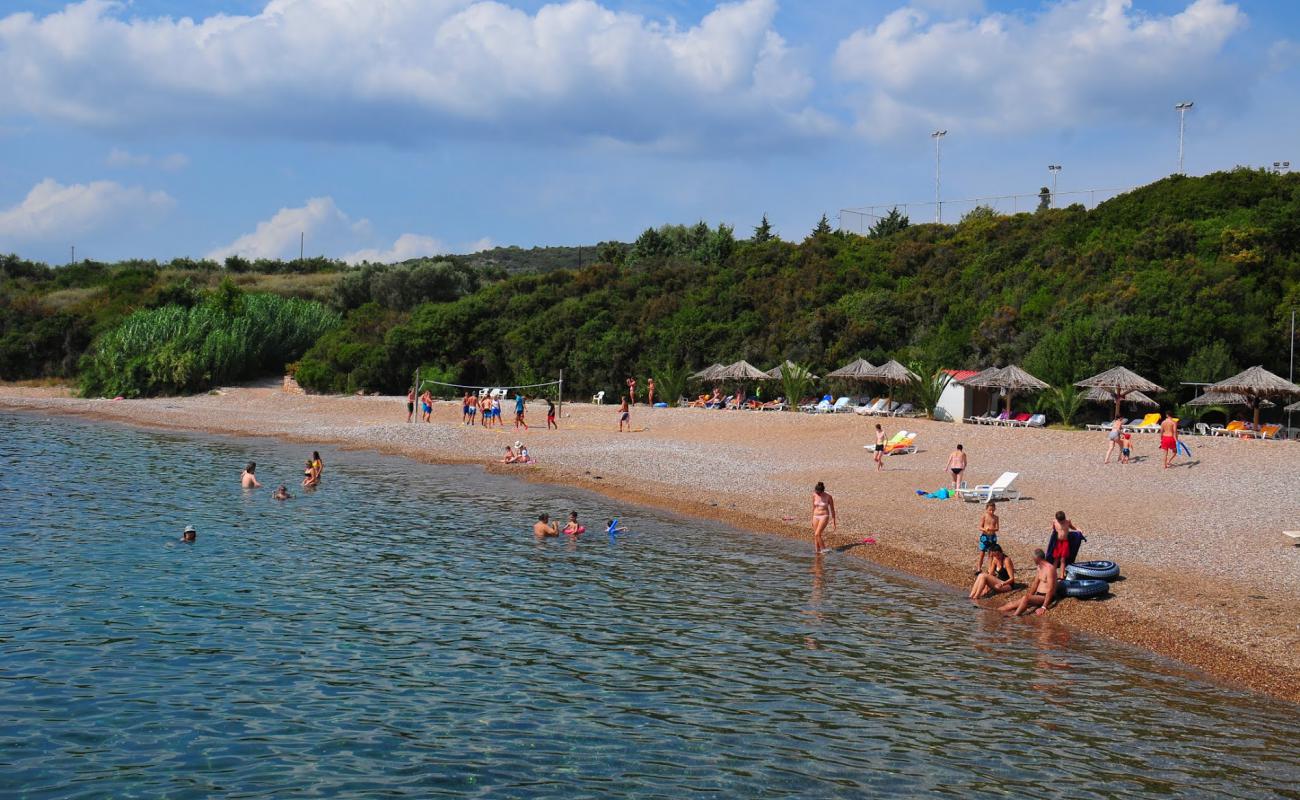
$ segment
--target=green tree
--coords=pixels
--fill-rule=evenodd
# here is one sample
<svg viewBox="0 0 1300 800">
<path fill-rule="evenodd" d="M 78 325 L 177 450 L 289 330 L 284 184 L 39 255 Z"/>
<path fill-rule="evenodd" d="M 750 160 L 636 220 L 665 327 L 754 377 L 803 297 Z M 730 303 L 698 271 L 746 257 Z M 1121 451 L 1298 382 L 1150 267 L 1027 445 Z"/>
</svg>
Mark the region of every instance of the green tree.
<svg viewBox="0 0 1300 800">
<path fill-rule="evenodd" d="M 933 419 L 934 410 L 938 405 L 940 397 L 953 378 L 951 374 L 931 364 L 921 361 L 912 361 L 908 367 L 915 375 L 907 386 L 908 395 L 913 403 L 923 411 L 927 418 Z"/>
<path fill-rule="evenodd" d="M 824 212 L 812 232 L 812 237 L 818 237 L 829 236 L 833 231 L 827 216 Z"/>
<path fill-rule="evenodd" d="M 751 241 L 755 243 L 764 243 L 774 239 L 771 226 L 765 213 L 759 225 L 755 227 Z"/>
<path fill-rule="evenodd" d="M 1052 194 L 1048 187 L 1042 187 L 1038 195 L 1038 205 L 1036 209 L 1036 213 L 1041 213 L 1050 209 L 1052 200 Z"/>
<path fill-rule="evenodd" d="M 1084 401 L 1082 393 L 1073 384 L 1067 384 L 1050 388 L 1041 394 L 1038 407 L 1048 409 L 1067 427 L 1073 427 L 1073 420 L 1078 414 Z"/>
<path fill-rule="evenodd" d="M 798 364 L 786 364 L 781 371 L 781 378 L 787 410 L 797 411 L 799 403 L 810 394 L 812 386 L 812 372 L 806 365 Z"/>
<path fill-rule="evenodd" d="M 885 238 L 902 231 L 911 226 L 909 217 L 901 213 L 898 208 L 894 206 L 887 215 L 878 219 L 870 228 L 868 234 L 872 238 Z"/>
</svg>

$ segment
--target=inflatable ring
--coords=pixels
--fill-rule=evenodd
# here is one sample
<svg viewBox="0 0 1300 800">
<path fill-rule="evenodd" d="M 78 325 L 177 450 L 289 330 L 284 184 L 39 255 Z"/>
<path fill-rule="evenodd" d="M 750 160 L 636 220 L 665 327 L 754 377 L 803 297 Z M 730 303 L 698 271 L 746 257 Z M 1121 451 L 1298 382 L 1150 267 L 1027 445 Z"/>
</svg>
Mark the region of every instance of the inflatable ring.
<svg viewBox="0 0 1300 800">
<path fill-rule="evenodd" d="M 1066 597 L 1085 598 L 1106 594 L 1109 589 L 1109 585 L 1105 580 L 1085 578 L 1068 578 L 1060 582 L 1058 592 Z"/>
<path fill-rule="evenodd" d="M 1066 566 L 1066 573 L 1068 578 L 1078 578 L 1099 579 L 1108 581 L 1118 577 L 1120 573 L 1118 565 L 1114 561 L 1100 560 L 1094 561 L 1079 562 Z"/>
</svg>

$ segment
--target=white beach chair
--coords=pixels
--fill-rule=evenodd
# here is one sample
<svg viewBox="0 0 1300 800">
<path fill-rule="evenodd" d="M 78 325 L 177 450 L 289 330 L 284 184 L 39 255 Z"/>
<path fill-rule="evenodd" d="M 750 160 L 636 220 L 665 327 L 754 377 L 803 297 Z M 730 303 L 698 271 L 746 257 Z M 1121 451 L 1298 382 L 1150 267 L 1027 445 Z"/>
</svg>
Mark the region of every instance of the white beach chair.
<svg viewBox="0 0 1300 800">
<path fill-rule="evenodd" d="M 1020 500 L 1020 492 L 1012 487 L 1019 473 L 1009 472 L 1004 472 L 994 483 L 986 485 L 978 485 L 972 488 L 960 488 L 957 493 L 962 499 L 971 502 L 991 502 L 997 500 Z"/>
<path fill-rule="evenodd" d="M 833 407 L 832 403 L 824 399 L 814 405 L 802 407 L 802 408 L 810 413 L 828 413 Z"/>
<path fill-rule="evenodd" d="M 592 396 L 592 404 L 603 404 L 603 400 L 605 395 L 605 391 L 601 390 Z"/>
<path fill-rule="evenodd" d="M 850 405 L 851 401 L 851 398 L 844 396 L 838 398 L 834 405 L 830 408 L 830 413 L 848 412 L 853 411 L 853 407 Z"/>
<path fill-rule="evenodd" d="M 914 408 L 913 404 L 909 403 L 902 403 L 897 405 L 890 413 L 890 416 L 894 416 L 897 417 L 906 415 L 912 412 Z"/>
<path fill-rule="evenodd" d="M 870 415 L 877 415 L 882 413 L 889 404 L 889 401 L 887 397 L 883 397 L 875 400 L 872 404 L 867 407 L 866 413 Z"/>
<path fill-rule="evenodd" d="M 1046 424 L 1046 417 L 1042 414 L 1034 414 L 1025 424 L 1026 427 L 1044 427 Z"/>
</svg>

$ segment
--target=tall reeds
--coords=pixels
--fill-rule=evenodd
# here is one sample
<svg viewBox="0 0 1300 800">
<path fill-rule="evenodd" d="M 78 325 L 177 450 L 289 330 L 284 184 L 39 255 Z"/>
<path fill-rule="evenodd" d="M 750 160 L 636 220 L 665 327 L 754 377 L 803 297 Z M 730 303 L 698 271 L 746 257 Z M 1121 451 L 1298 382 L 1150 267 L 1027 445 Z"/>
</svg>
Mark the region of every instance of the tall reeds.
<svg viewBox="0 0 1300 800">
<path fill-rule="evenodd" d="M 339 323 L 340 315 L 315 302 L 272 295 L 219 292 L 194 307 L 169 306 L 133 313 L 118 326 L 100 337 L 82 361 L 81 390 L 84 396 L 146 396 L 200 391 L 221 383 L 248 379 L 282 370 L 285 364 L 298 359 L 319 337 Z"/>
</svg>

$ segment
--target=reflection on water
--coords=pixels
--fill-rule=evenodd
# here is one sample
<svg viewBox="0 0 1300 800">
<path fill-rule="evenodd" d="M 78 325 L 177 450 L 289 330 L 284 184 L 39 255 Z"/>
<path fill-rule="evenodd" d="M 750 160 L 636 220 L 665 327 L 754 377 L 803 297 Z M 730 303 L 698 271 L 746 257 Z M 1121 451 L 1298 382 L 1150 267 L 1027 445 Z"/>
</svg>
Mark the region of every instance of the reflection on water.
<svg viewBox="0 0 1300 800">
<path fill-rule="evenodd" d="M 236 486 L 242 463 L 255 459 L 264 484 L 291 483 L 306 452 L 276 443 L 159 435 L 31 417 L 0 416 L 0 545 L 0 797 L 540 796 L 679 797 L 1023 795 L 1295 797 L 1299 727 L 1295 708 L 1203 684 L 1173 665 L 1036 620 L 1004 621 L 945 591 L 912 583 L 837 555 L 811 559 L 802 546 L 644 510 L 615 508 L 606 499 L 458 470 L 328 450 L 322 489 L 280 504 Z M 573 507 L 590 520 L 624 516 L 633 533 L 536 543 L 529 530 L 538 509 L 561 515 Z M 175 541 L 186 522 L 200 529 L 194 546 Z"/>
</svg>

